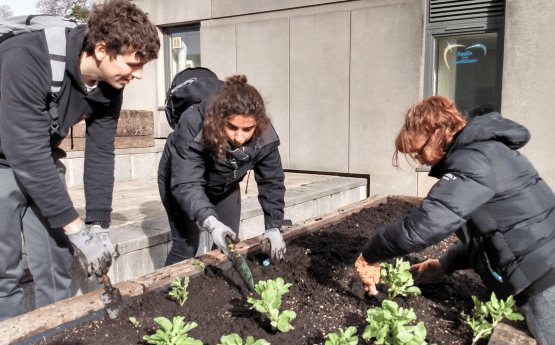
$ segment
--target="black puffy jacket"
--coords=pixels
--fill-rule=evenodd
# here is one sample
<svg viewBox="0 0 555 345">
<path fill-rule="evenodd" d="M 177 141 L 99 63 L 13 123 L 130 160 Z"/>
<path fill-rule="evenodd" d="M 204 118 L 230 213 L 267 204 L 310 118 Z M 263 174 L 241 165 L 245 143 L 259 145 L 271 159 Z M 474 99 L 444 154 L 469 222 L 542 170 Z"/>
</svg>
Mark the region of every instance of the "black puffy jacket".
<svg viewBox="0 0 555 345">
<path fill-rule="evenodd" d="M 433 166 L 430 175 L 439 179 L 419 206 L 404 218 L 380 229 L 363 250 L 363 256 L 369 262 L 377 262 L 418 251 L 438 242 L 456 232 L 460 240 L 440 261 L 446 272 L 472 267 L 482 278 L 485 283 L 502 298 L 518 293 L 543 276 L 555 265 L 555 195 L 531 164 L 518 150 L 528 142 L 530 135 L 526 128 L 495 113 L 490 113 L 473 119 L 455 138 L 448 149 L 444 158 Z"/>
<path fill-rule="evenodd" d="M 258 198 L 264 213 L 265 228 L 280 228 L 284 215 L 284 208 L 285 178 L 278 149 L 279 139 L 271 124 L 255 143 L 251 141 L 243 145 L 248 151 L 250 158 L 244 161 L 238 162 L 232 161 L 229 156 L 222 162 L 217 161 L 205 148 L 202 137 L 203 129 L 203 116 L 208 100 L 188 108 L 182 115 L 174 132 L 168 136 L 163 156 L 167 157 L 166 162 L 161 162 L 159 173 L 167 176 L 159 177 L 159 181 L 171 181 L 171 191 L 181 208 L 196 222 L 202 224 L 207 217 L 211 215 L 218 217 L 207 195 L 220 195 L 226 193 L 241 182 L 251 167 L 254 171 L 259 193 Z"/>
</svg>

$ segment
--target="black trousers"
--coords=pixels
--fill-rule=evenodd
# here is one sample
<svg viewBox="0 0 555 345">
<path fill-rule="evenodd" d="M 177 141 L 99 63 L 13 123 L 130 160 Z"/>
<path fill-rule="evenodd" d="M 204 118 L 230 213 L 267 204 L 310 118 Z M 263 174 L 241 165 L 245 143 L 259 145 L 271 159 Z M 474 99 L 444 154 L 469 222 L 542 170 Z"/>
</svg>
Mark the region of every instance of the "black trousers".
<svg viewBox="0 0 555 345">
<path fill-rule="evenodd" d="M 212 239 L 207 232 L 201 232 L 194 221 L 180 206 L 171 193 L 171 167 L 169 163 L 169 152 L 165 149 L 160 162 L 158 176 L 159 192 L 168 217 L 170 227 L 172 236 L 172 245 L 165 263 L 166 266 L 203 254 L 213 249 Z M 218 216 L 218 220 L 229 227 L 238 235 L 239 229 L 241 206 L 240 186 L 238 184 L 225 194 L 216 196 L 212 195 L 207 195 L 211 203 L 215 206 L 215 210 Z"/>
</svg>

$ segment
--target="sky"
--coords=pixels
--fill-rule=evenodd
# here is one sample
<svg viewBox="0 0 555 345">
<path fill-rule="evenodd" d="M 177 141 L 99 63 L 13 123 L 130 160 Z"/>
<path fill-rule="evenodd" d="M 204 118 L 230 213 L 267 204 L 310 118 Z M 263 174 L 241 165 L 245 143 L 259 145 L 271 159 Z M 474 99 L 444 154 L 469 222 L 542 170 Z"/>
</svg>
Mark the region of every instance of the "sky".
<svg viewBox="0 0 555 345">
<path fill-rule="evenodd" d="M 0 0 L 0 5 L 9 5 L 14 12 L 14 15 L 18 15 L 35 14 L 36 12 L 35 5 L 37 1 L 38 0 Z"/>
</svg>

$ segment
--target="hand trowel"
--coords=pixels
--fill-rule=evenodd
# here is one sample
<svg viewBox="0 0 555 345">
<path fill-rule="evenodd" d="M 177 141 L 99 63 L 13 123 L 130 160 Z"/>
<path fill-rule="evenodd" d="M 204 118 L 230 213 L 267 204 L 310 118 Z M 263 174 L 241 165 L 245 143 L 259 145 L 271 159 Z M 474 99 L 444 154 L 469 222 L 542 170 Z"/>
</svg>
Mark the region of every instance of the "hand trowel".
<svg viewBox="0 0 555 345">
<path fill-rule="evenodd" d="M 110 318 L 112 319 L 116 318 L 119 314 L 123 305 L 122 296 L 118 288 L 113 287 L 108 276 L 105 273 L 102 277 L 102 282 L 100 283 L 104 285 L 105 292 L 101 294 L 101 299 Z"/>
<path fill-rule="evenodd" d="M 225 237 L 226 241 L 228 245 L 230 254 L 229 254 L 228 258 L 240 276 L 247 286 L 251 291 L 255 291 L 255 289 L 252 274 L 250 268 L 247 266 L 245 258 L 240 254 L 235 251 L 235 246 L 233 242 L 227 237 Z"/>
</svg>

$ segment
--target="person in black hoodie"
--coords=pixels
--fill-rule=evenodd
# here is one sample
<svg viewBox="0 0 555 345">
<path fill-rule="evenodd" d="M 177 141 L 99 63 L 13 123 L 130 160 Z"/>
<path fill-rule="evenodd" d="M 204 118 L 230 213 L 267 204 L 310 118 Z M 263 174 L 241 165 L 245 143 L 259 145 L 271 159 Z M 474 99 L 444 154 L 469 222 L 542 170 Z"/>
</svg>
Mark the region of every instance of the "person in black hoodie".
<svg viewBox="0 0 555 345">
<path fill-rule="evenodd" d="M 398 166 L 398 152 L 408 154 L 418 163 L 432 166 L 430 175 L 439 179 L 418 207 L 414 208 L 406 217 L 380 229 L 365 246 L 355 265 L 369 294 L 378 294 L 375 286 L 381 279 L 379 262 L 422 250 L 456 232 L 459 240 L 442 258 L 412 265 L 411 270 L 417 283 L 433 279 L 460 269 L 474 268 L 488 287 L 504 300 L 512 294 L 524 313 L 529 329 L 540 345 L 555 344 L 555 232 L 555 195 L 524 155 L 518 151 L 530 140 L 530 133 L 526 128 L 494 112 L 474 117 L 469 123 L 460 115 L 452 101 L 442 96 L 432 96 L 412 106 L 407 112 L 404 124 L 396 140 L 395 165 Z"/>
<path fill-rule="evenodd" d="M 114 248 L 108 237 L 114 177 L 114 145 L 117 123 L 122 103 L 123 88 L 133 79 L 141 79 L 144 64 L 157 57 L 160 44 L 156 27 L 149 21 L 145 13 L 128 0 L 116 0 L 94 6 L 85 25 L 78 25 L 67 33 L 65 73 L 58 99 L 57 107 L 59 127 L 56 133 L 51 126 L 52 119 L 49 110 L 49 99 L 52 79 L 49 52 L 43 30 L 11 37 L 0 45 L 0 306 L 0 321 L 22 314 L 25 310 L 24 293 L 20 282 L 25 273 L 22 262 L 22 231 L 28 256 L 28 263 L 35 285 L 36 308 L 70 297 L 70 278 L 69 269 L 73 261 L 73 245 L 84 255 L 86 272 L 100 276 L 108 272 Z M 65 187 L 64 166 L 59 160 L 65 154 L 58 147 L 73 125 L 82 120 L 86 122 L 86 142 L 84 172 L 86 204 L 86 220 L 82 221 L 72 203 Z"/>
<path fill-rule="evenodd" d="M 249 170 L 253 169 L 259 192 L 258 198 L 264 212 L 265 228 L 261 247 L 269 253 L 273 261 L 281 260 L 285 251 L 285 245 L 280 231 L 284 215 L 284 174 L 278 149 L 279 139 L 266 113 L 263 99 L 257 90 L 247 82 L 247 77 L 240 75 L 228 77 L 224 86 L 213 96 L 185 110 L 181 116 L 174 132 L 169 135 L 160 162 L 158 175 L 159 191 L 169 219 L 173 242 L 165 264 L 170 265 L 210 251 L 214 243 L 225 255 L 229 253 L 226 236 L 234 242 L 238 241 L 241 206 L 241 199 L 239 185 Z"/>
</svg>

